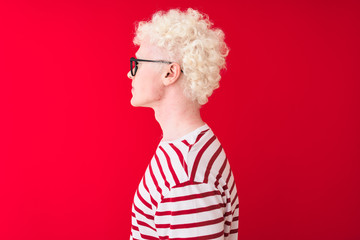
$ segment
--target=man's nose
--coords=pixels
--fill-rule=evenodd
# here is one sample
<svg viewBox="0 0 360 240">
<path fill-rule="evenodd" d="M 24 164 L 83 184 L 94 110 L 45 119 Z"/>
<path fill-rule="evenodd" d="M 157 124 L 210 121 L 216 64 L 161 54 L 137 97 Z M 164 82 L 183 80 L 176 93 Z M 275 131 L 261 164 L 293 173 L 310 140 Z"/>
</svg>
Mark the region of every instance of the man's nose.
<svg viewBox="0 0 360 240">
<path fill-rule="evenodd" d="M 127 76 L 129 79 L 133 79 L 133 75 L 132 77 L 131 72 L 130 70 L 127 75 Z"/>
</svg>

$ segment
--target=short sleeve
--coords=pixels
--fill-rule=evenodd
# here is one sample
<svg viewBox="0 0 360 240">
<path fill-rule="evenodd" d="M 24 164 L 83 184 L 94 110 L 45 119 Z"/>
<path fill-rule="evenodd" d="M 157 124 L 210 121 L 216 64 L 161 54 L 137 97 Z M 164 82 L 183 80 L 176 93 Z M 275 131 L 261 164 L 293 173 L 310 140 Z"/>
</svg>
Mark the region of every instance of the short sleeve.
<svg viewBox="0 0 360 240">
<path fill-rule="evenodd" d="M 224 228 L 226 228 L 225 216 L 227 212 L 227 208 L 226 197 L 217 189 L 213 185 L 205 183 L 188 183 L 173 187 L 169 191 L 159 204 L 155 214 L 154 220 L 159 239 L 195 239 L 199 238 L 204 239 L 224 239 Z"/>
</svg>

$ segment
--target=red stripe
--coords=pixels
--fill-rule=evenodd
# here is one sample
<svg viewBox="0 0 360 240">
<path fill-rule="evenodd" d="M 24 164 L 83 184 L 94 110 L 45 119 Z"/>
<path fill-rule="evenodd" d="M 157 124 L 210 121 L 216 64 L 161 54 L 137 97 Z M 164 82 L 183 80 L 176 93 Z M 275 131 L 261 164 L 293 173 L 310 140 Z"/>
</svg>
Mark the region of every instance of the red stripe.
<svg viewBox="0 0 360 240">
<path fill-rule="evenodd" d="M 171 163 L 170 158 L 166 152 L 162 147 L 163 146 L 159 146 L 160 150 L 161 149 L 165 156 L 168 164 L 169 169 L 171 173 L 176 185 L 179 184 L 179 181 L 175 172 L 173 168 Z"/>
<path fill-rule="evenodd" d="M 198 136 L 194 144 L 192 145 L 195 145 L 204 135 L 209 129 L 205 129 L 207 130 L 202 131 Z"/>
<path fill-rule="evenodd" d="M 198 182 L 186 181 L 188 182 L 184 182 L 172 187 L 173 188 L 180 188 L 186 186 L 192 185 L 196 185 L 203 184 L 202 182 Z"/>
<path fill-rule="evenodd" d="M 229 173 L 228 176 L 226 180 L 226 184 L 228 185 L 230 177 L 231 177 L 231 169 L 229 169 Z"/>
<path fill-rule="evenodd" d="M 195 194 L 184 196 L 169 198 L 164 198 L 162 202 L 164 203 L 167 202 L 174 202 L 190 200 L 198 198 L 204 198 L 209 196 L 220 195 L 221 195 L 220 191 L 216 190 L 214 191 L 201 193 L 199 194 Z"/>
<path fill-rule="evenodd" d="M 189 147 L 191 145 L 186 141 L 188 140 L 185 140 L 181 141 L 187 146 Z"/>
<path fill-rule="evenodd" d="M 170 185 L 166 179 L 166 178 L 161 165 L 158 157 L 155 152 L 155 158 L 159 169 L 163 180 L 164 180 L 166 188 L 167 187 L 170 191 Z"/>
<path fill-rule="evenodd" d="M 137 212 L 142 215 L 146 218 L 152 220 L 154 220 L 154 216 L 147 214 L 140 209 L 134 204 L 134 208 L 136 211 Z"/>
<path fill-rule="evenodd" d="M 155 201 L 150 193 L 149 189 L 146 183 L 146 179 L 144 175 L 143 182 L 144 187 L 149 194 L 150 198 L 151 201 L 153 205 L 157 207 L 157 205 L 158 205 L 156 201 Z"/>
<path fill-rule="evenodd" d="M 152 167 L 150 162 L 149 167 L 149 169 L 150 175 L 152 179 L 154 186 L 155 184 L 156 189 L 159 193 L 161 195 L 161 199 L 163 197 L 162 193 L 162 189 L 160 188 L 156 178 L 153 172 Z"/>
<path fill-rule="evenodd" d="M 164 216 L 169 215 L 174 216 L 190 214 L 204 212 L 213 210 L 221 208 L 227 206 L 223 203 L 218 203 L 220 204 L 217 204 L 205 207 L 198 208 L 192 209 L 183 210 L 175 211 L 162 211 L 164 212 L 157 211 L 155 215 L 158 216 Z"/>
<path fill-rule="evenodd" d="M 213 234 L 202 236 L 191 237 L 183 238 L 169 238 L 169 236 L 159 236 L 159 239 L 164 240 L 203 240 L 212 239 L 220 237 L 224 235 L 224 231 L 223 231 Z"/>
<path fill-rule="evenodd" d="M 234 214 L 236 210 L 237 209 L 239 208 L 239 204 L 237 204 L 233 212 L 231 213 Z"/>
<path fill-rule="evenodd" d="M 230 231 L 230 234 L 237 233 L 238 233 L 238 229 L 234 229 Z"/>
<path fill-rule="evenodd" d="M 215 160 L 215 158 L 216 160 L 222 150 L 222 146 L 220 145 L 219 147 L 212 157 L 209 162 L 205 173 L 204 182 L 207 183 L 208 181 L 208 177 L 212 166 Z"/>
<path fill-rule="evenodd" d="M 137 189 L 137 195 L 139 199 L 144 205 L 150 209 L 152 209 L 151 204 L 146 201 L 142 196 L 139 191 L 139 189 Z"/>
<path fill-rule="evenodd" d="M 188 151 L 190 152 L 191 148 L 200 140 L 209 129 L 202 131 L 197 137 L 197 138 L 194 144 L 189 145 L 189 147 Z"/>
<path fill-rule="evenodd" d="M 139 229 L 136 225 L 135 227 L 133 224 L 131 228 L 137 231 L 139 231 Z"/>
<path fill-rule="evenodd" d="M 233 213 L 230 211 L 226 212 L 225 211 L 224 217 L 231 215 Z"/>
<path fill-rule="evenodd" d="M 235 186 L 235 180 L 233 180 L 233 183 L 230 189 L 230 195 L 231 195 L 233 190 Z"/>
<path fill-rule="evenodd" d="M 207 221 L 191 223 L 183 224 L 178 224 L 174 225 L 170 224 L 156 224 L 156 228 L 164 228 L 177 229 L 190 228 L 206 226 L 216 224 L 224 221 L 224 218 L 222 217 L 219 218 L 211 220 L 207 220 Z"/>
<path fill-rule="evenodd" d="M 140 233 L 140 234 L 142 238 L 142 239 L 151 240 L 158 240 L 158 238 L 151 236 Z"/>
<path fill-rule="evenodd" d="M 188 151 L 189 153 L 191 149 L 201 138 L 209 129 L 202 131 L 198 136 L 194 144 L 191 144 L 186 141 L 188 140 L 183 140 L 182 142 L 187 146 L 189 147 Z"/>
<path fill-rule="evenodd" d="M 172 147 L 178 156 L 180 162 L 184 169 L 186 173 L 187 176 L 188 174 L 188 168 L 183 156 L 180 150 L 176 147 L 175 146 L 174 144 L 170 143 L 169 145 Z"/>
<path fill-rule="evenodd" d="M 216 137 L 214 134 L 213 137 L 208 141 L 207 142 L 200 150 L 198 153 L 193 166 L 191 175 L 190 180 L 193 181 L 194 181 L 196 172 L 201 158 L 203 154 L 205 151 L 209 146 L 216 138 Z"/>
<path fill-rule="evenodd" d="M 227 159 L 226 157 L 223 163 L 221 168 L 220 169 L 218 174 L 216 178 L 216 182 L 214 183 L 215 187 L 217 187 L 219 183 L 219 179 L 220 179 L 225 168 L 227 163 Z"/>
<path fill-rule="evenodd" d="M 131 235 L 132 239 L 135 240 L 140 240 L 138 239 L 133 237 L 131 233 Z"/>
<path fill-rule="evenodd" d="M 188 146 L 188 152 L 190 152 L 190 151 L 193 146 L 194 145 L 189 143 L 185 140 L 181 141 L 187 146 Z"/>
<path fill-rule="evenodd" d="M 234 204 L 237 198 L 237 193 L 236 193 L 234 198 L 231 203 L 231 206 Z"/>
<path fill-rule="evenodd" d="M 137 220 L 137 224 L 151 229 L 156 232 L 156 229 L 151 226 L 147 223 L 139 220 Z"/>
</svg>

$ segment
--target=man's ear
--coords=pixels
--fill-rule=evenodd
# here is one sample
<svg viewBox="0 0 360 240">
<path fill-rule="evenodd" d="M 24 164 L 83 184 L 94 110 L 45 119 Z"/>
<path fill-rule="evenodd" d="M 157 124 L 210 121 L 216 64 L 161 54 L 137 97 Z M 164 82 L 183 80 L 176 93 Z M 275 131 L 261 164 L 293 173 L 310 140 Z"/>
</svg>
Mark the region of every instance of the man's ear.
<svg viewBox="0 0 360 240">
<path fill-rule="evenodd" d="M 164 73 L 163 82 L 165 86 L 166 86 L 170 85 L 174 83 L 179 79 L 181 72 L 181 68 L 179 64 L 177 63 L 172 63 L 165 69 L 168 70 Z"/>
</svg>

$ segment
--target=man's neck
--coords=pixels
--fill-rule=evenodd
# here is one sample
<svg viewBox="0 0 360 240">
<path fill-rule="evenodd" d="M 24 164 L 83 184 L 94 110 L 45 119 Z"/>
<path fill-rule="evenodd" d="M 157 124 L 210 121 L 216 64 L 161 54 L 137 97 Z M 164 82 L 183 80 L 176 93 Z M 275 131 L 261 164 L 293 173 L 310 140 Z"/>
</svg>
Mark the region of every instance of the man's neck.
<svg viewBox="0 0 360 240">
<path fill-rule="evenodd" d="M 155 113 L 155 117 L 158 122 L 159 123 L 163 133 L 162 141 L 170 141 L 175 140 L 182 137 L 200 127 L 206 123 L 202 119 L 200 113 L 200 109 L 198 105 L 194 104 L 190 104 L 184 105 L 174 104 L 172 107 L 171 105 L 165 106 L 160 106 L 153 108 Z"/>
</svg>

